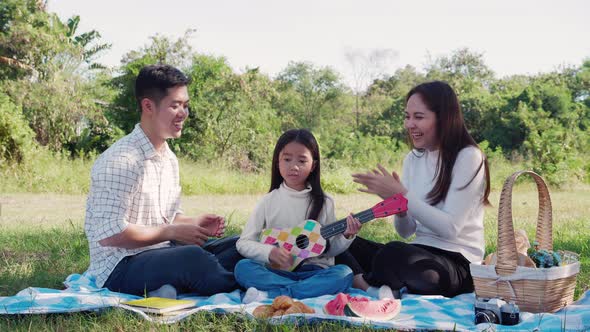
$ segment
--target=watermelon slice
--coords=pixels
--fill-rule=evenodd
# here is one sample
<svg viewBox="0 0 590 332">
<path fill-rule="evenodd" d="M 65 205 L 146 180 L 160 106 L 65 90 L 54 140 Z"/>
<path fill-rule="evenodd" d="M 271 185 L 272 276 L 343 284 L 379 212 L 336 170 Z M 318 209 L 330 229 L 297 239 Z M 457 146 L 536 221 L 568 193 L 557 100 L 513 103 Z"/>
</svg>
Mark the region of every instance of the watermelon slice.
<svg viewBox="0 0 590 332">
<path fill-rule="evenodd" d="M 372 320 L 391 320 L 401 311 L 401 301 L 394 299 L 382 299 L 384 300 L 348 302 L 345 306 L 344 310 L 345 316 L 356 317 L 360 317 Z"/>
<path fill-rule="evenodd" d="M 323 308 L 323 310 L 326 314 L 331 315 L 340 316 L 344 316 L 344 308 L 347 303 L 354 302 L 368 302 L 368 299 L 363 297 L 353 297 L 348 294 L 340 293 L 335 296 L 335 298 L 327 303 Z"/>
</svg>

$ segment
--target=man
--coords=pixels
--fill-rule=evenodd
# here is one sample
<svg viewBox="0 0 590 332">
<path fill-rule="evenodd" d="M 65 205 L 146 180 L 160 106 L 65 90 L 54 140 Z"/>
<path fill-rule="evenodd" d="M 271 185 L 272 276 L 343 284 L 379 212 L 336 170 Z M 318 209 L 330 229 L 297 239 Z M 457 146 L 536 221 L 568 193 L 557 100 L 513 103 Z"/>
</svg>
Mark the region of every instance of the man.
<svg viewBox="0 0 590 332">
<path fill-rule="evenodd" d="M 111 290 L 132 294 L 175 298 L 177 293 L 195 293 L 205 296 L 238 288 L 232 273 L 235 263 L 241 258 L 234 247 L 237 237 L 220 240 L 208 241 L 211 236 L 219 237 L 223 235 L 225 227 L 224 217 L 212 214 L 206 214 L 195 217 L 185 216 L 180 208 L 180 193 L 178 160 L 166 143 L 167 139 L 180 137 L 184 121 L 188 116 L 189 97 L 187 87 L 189 80 L 180 70 L 167 65 L 153 65 L 142 68 L 136 80 L 135 94 L 141 113 L 141 119 L 132 132 L 115 143 L 96 160 L 91 172 L 91 186 L 87 202 L 85 229 L 90 249 L 90 265 L 88 273 L 96 278 L 97 285 Z"/>
</svg>

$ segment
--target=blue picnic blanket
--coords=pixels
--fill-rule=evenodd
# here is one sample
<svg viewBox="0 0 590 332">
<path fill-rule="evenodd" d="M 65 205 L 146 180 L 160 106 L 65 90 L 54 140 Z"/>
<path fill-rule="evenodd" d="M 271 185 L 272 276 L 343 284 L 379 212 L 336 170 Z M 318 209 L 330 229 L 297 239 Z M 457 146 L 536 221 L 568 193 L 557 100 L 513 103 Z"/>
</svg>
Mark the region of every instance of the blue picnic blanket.
<svg viewBox="0 0 590 332">
<path fill-rule="evenodd" d="M 465 331 L 576 331 L 590 330 L 590 291 L 586 291 L 578 301 L 552 314 L 543 314 L 521 313 L 521 322 L 514 326 L 508 326 L 485 324 L 474 325 L 473 293 L 460 295 L 453 298 L 447 298 L 440 296 L 424 296 L 404 294 L 401 313 L 390 321 L 366 321 L 360 318 L 333 316 L 325 314 L 322 307 L 334 297 L 327 295 L 301 301 L 316 310 L 315 314 L 297 315 L 299 314 L 271 318 L 270 322 L 279 324 L 284 322 L 305 320 L 311 322 L 322 320 L 335 320 L 354 325 L 370 324 L 375 327 L 418 330 L 427 329 Z M 10 297 L 0 297 L 0 314 L 30 314 L 63 313 L 96 310 L 113 307 L 120 307 L 137 313 L 150 321 L 165 323 L 174 323 L 198 311 L 205 310 L 250 315 L 259 304 L 269 304 L 271 300 L 243 305 L 240 301 L 242 294 L 237 290 L 233 292 L 218 294 L 208 297 L 193 296 L 189 295 L 182 297 L 196 301 L 197 308 L 184 311 L 176 316 L 160 316 L 148 315 L 121 303 L 140 297 L 132 295 L 112 292 L 107 289 L 96 287 L 95 280 L 84 275 L 74 274 L 68 277 L 64 283 L 67 288 L 63 290 L 40 288 L 27 288 Z M 355 296 L 369 296 L 363 291 L 352 289 L 350 293 Z"/>
</svg>

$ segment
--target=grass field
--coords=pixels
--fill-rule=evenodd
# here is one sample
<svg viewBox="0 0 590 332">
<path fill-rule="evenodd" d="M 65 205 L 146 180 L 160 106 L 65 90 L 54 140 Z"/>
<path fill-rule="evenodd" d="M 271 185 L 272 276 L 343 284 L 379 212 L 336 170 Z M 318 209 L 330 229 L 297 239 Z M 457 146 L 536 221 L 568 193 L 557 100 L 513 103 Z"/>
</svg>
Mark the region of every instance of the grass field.
<svg viewBox="0 0 590 332">
<path fill-rule="evenodd" d="M 81 273 L 88 267 L 88 246 L 83 231 L 85 195 L 27 194 L 0 194 L 0 296 L 9 296 L 28 286 L 55 288 L 63 288 L 61 283 L 69 273 Z M 116 310 L 110 310 L 102 314 L 49 315 L 17 317 L 0 316 L 0 331 L 25 330 L 179 330 L 220 331 L 251 330 L 291 330 L 293 326 L 271 326 L 263 322 L 244 319 L 238 315 L 221 316 L 210 314 L 195 315 L 181 323 L 168 327 L 154 325 L 132 315 Z M 590 208 L 590 187 L 580 186 L 572 190 L 552 192 L 554 223 L 554 248 L 565 249 L 581 253 L 582 270 L 578 278 L 576 297 L 590 288 Z M 226 216 L 229 225 L 228 234 L 238 234 L 260 194 L 243 194 L 238 195 L 208 195 L 190 196 L 183 199 L 183 208 L 188 215 L 211 211 Z M 521 185 L 515 190 L 513 202 L 515 227 L 526 229 L 530 239 L 534 238 L 537 202 L 537 193 L 531 185 Z M 350 211 L 364 210 L 378 201 L 374 196 L 363 194 L 336 194 L 337 216 L 342 217 Z M 388 220 L 380 220 L 366 225 L 361 232 L 362 236 L 383 242 L 398 239 Z M 485 222 L 487 252 L 494 251 L 496 243 L 496 225 L 498 194 L 495 190 L 490 198 L 495 207 L 487 208 Z M 368 330 L 369 327 L 348 328 L 332 323 L 297 327 L 301 330 Z"/>
</svg>

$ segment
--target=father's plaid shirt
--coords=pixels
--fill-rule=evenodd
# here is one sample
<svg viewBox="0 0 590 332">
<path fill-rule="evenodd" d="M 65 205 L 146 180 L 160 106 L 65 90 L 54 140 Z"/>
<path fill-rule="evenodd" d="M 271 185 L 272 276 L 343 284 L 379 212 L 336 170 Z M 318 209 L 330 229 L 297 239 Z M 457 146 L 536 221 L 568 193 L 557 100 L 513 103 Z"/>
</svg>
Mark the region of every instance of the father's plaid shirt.
<svg viewBox="0 0 590 332">
<path fill-rule="evenodd" d="M 180 194 L 178 161 L 175 155 L 166 144 L 162 152 L 158 153 L 138 124 L 133 132 L 116 142 L 97 159 L 92 169 L 90 190 L 87 201 L 85 224 L 85 232 L 89 242 L 90 256 L 90 266 L 87 272 L 96 277 L 97 286 L 102 287 L 117 264 L 125 257 L 150 249 L 169 246 L 169 241 L 150 246 L 136 249 L 129 249 L 100 246 L 99 241 L 124 231 L 128 223 L 143 225 L 147 227 L 160 225 L 172 222 L 176 214 L 180 212 Z"/>
</svg>

